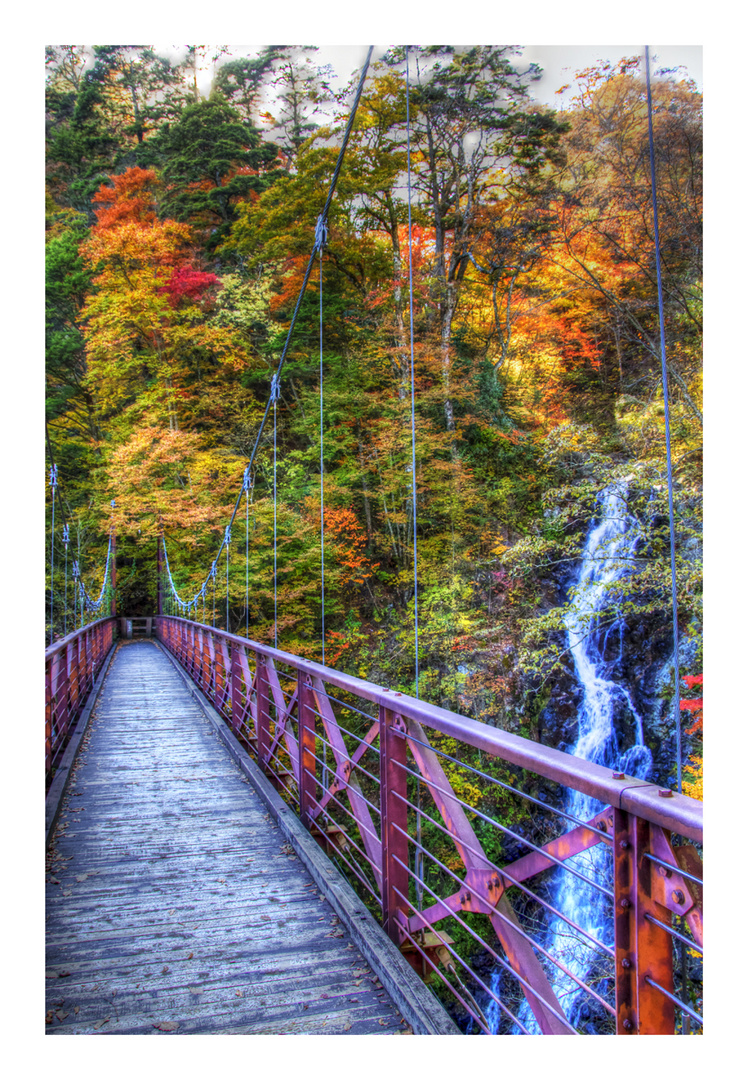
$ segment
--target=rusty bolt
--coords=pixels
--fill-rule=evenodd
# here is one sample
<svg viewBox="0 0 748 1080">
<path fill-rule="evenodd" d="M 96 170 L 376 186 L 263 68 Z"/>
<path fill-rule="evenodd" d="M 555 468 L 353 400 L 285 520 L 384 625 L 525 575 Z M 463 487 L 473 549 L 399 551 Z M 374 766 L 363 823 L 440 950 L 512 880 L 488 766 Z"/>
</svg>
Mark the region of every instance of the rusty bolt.
<svg viewBox="0 0 748 1080">
<path fill-rule="evenodd" d="M 624 909 L 629 908 L 631 903 L 629 899 L 624 897 L 620 902 L 620 907 Z"/>
<path fill-rule="evenodd" d="M 625 1018 L 622 1025 L 625 1030 L 628 1031 L 632 1030 L 634 1026 L 632 1020 Z"/>
<path fill-rule="evenodd" d="M 678 905 L 683 905 L 685 902 L 685 897 L 683 891 L 679 890 L 675 890 L 671 893 L 671 897 L 674 903 Z"/>
<path fill-rule="evenodd" d="M 659 875 L 663 877 L 667 877 L 671 876 L 671 871 L 667 868 L 663 866 L 658 866 L 657 868 Z"/>
<path fill-rule="evenodd" d="M 619 846 L 621 850 L 627 850 L 630 846 L 628 841 L 624 839 L 620 841 Z"/>
<path fill-rule="evenodd" d="M 621 772 L 615 772 L 611 775 L 613 779 L 624 779 L 625 777 L 625 773 Z"/>
<path fill-rule="evenodd" d="M 632 966 L 631 960 L 625 957 L 624 957 L 621 962 L 622 967 L 627 970 L 631 968 Z"/>
<path fill-rule="evenodd" d="M 668 789 L 658 789 L 658 795 L 664 798 L 668 798 L 673 796 L 673 792 Z"/>
</svg>

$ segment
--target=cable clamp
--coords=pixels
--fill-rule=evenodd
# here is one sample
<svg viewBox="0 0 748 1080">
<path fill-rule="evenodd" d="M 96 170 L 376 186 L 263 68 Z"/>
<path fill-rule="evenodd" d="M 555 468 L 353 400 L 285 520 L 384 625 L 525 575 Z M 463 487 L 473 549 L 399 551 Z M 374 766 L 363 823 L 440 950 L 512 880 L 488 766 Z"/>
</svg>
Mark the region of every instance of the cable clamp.
<svg viewBox="0 0 748 1080">
<path fill-rule="evenodd" d="M 326 246 L 328 238 L 328 226 L 326 220 L 321 213 L 317 220 L 315 231 L 315 251 L 321 251 L 324 246 Z"/>
<path fill-rule="evenodd" d="M 70 539 L 69 532 L 69 526 L 67 523 L 63 525 L 63 534 L 62 538 L 64 544 L 68 544 Z"/>
<path fill-rule="evenodd" d="M 57 465 L 53 464 L 50 469 L 50 477 L 49 481 L 50 485 L 53 489 L 57 487 L 58 481 L 58 476 Z"/>
<path fill-rule="evenodd" d="M 271 381 L 270 394 L 270 402 L 273 403 L 279 399 L 280 393 L 280 385 L 278 373 L 274 373 Z"/>
<path fill-rule="evenodd" d="M 254 479 L 251 475 L 250 466 L 247 466 L 245 469 L 243 481 L 243 490 L 248 491 L 252 489 L 254 485 Z"/>
<path fill-rule="evenodd" d="M 227 546 L 231 543 L 231 530 L 228 525 L 225 530 L 225 539 L 224 541 Z"/>
</svg>

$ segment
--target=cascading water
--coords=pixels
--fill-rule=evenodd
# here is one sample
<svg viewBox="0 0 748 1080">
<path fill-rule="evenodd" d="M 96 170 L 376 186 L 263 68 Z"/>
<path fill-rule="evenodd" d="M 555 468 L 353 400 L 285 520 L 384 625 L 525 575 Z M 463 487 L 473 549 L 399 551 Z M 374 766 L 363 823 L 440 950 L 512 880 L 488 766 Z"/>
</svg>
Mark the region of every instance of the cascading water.
<svg viewBox="0 0 748 1080">
<path fill-rule="evenodd" d="M 614 604 L 615 584 L 632 572 L 639 535 L 637 524 L 626 508 L 627 481 L 617 481 L 598 496 L 599 518 L 590 529 L 564 621 L 568 645 L 582 693 L 576 742 L 570 752 L 579 757 L 638 778 L 646 778 L 652 764 L 652 754 L 644 744 L 642 721 L 627 690 L 614 680 L 622 658 L 624 617 Z M 580 980 L 595 976 L 605 955 L 590 942 L 590 937 L 608 946 L 612 945 L 612 925 L 607 898 L 593 886 L 559 868 L 550 904 L 580 929 L 576 930 L 556 915 L 551 918 L 543 944 L 555 958 Z M 554 980 L 553 989 L 571 1023 L 593 1033 L 594 1023 L 590 1025 L 584 991 L 567 975 L 560 971 Z M 568 862 L 591 883 L 604 884 L 611 880 L 610 853 L 602 843 Z M 586 795 L 568 790 L 564 811 L 580 821 L 589 820 L 603 806 Z M 539 1030 L 526 1002 L 520 1012 L 520 1020 L 531 1032 Z M 494 976 L 498 989 L 499 969 Z"/>
</svg>

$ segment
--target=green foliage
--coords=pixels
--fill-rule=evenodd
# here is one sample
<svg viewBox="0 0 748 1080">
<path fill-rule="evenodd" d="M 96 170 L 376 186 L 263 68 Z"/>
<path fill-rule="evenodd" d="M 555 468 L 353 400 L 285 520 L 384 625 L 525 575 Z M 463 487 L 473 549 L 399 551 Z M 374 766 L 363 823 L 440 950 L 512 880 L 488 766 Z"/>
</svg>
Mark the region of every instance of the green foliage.
<svg viewBox="0 0 748 1080">
<path fill-rule="evenodd" d="M 209 100 L 188 105 L 169 131 L 165 149 L 166 163 L 163 171 L 167 183 L 166 210 L 178 220 L 206 220 L 211 224 L 228 224 L 233 219 L 235 202 L 266 187 L 269 179 L 258 174 L 276 159 L 276 149 L 273 144 L 262 143 L 256 129 L 240 119 L 239 114 L 217 94 Z"/>
</svg>

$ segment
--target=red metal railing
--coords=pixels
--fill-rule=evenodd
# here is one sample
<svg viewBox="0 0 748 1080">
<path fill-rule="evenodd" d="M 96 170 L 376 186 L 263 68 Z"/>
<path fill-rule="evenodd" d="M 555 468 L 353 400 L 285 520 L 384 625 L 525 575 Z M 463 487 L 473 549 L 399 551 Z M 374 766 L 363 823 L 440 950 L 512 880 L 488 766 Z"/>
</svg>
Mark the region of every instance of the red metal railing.
<svg viewBox="0 0 748 1080">
<path fill-rule="evenodd" d="M 358 889 L 389 934 L 468 1031 L 560 1034 L 581 1032 L 684 1033 L 701 1024 L 699 958 L 703 946 L 701 872 L 702 804 L 429 704 L 234 635 L 176 617 L 156 618 L 156 633 L 253 753 L 258 763 Z M 597 800 L 587 820 L 575 820 L 564 808 L 569 787 Z M 594 927 L 563 902 L 565 884 L 595 905 Z"/>
<path fill-rule="evenodd" d="M 95 621 L 72 633 L 45 650 L 45 768 L 48 779 L 52 769 L 58 762 L 72 727 L 86 703 L 102 664 L 112 646 L 117 619 L 110 617 Z"/>
</svg>

